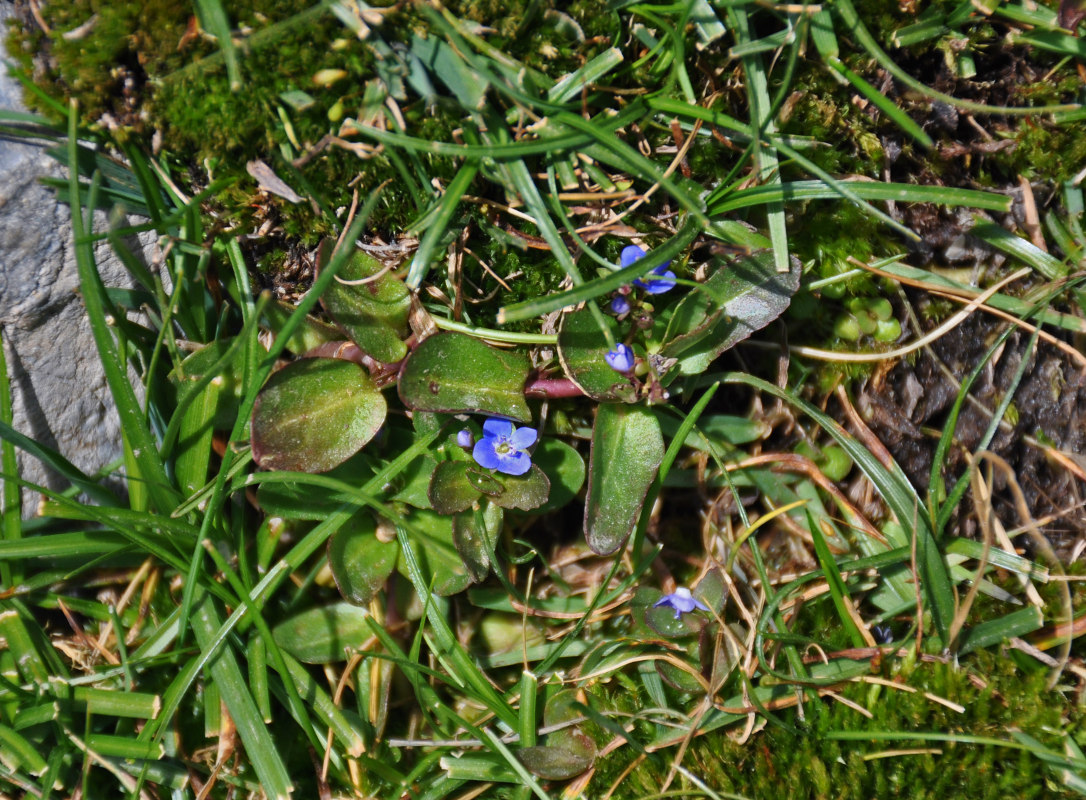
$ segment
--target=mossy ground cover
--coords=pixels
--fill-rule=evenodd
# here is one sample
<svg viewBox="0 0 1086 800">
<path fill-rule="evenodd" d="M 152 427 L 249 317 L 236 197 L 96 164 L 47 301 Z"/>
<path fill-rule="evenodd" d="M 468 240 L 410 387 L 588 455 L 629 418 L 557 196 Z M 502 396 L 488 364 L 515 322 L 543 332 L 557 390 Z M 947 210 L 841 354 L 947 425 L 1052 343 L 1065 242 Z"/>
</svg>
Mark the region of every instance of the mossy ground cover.
<svg viewBox="0 0 1086 800">
<path fill-rule="evenodd" d="M 33 84 L 26 97 L 39 117 L 4 117 L 5 130 L 47 141 L 75 169 L 60 194 L 72 207 L 83 295 L 124 427 L 123 497 L 12 430 L 6 385 L 0 393 L 4 502 L 0 548 L 0 781 L 21 796 L 694 797 L 1051 797 L 1086 791 L 1081 702 L 1081 456 L 1082 214 L 1082 51 L 1068 9 L 1018 3 L 902 5 L 874 0 L 817 6 L 623 2 L 303 3 L 64 3 L 20 7 L 8 46 Z M 122 228 L 92 227 L 91 209 L 139 210 L 163 247 L 162 275 L 128 254 Z M 14 447 L 40 457 L 72 483 L 21 521 Z M 135 293 L 102 287 L 87 243 L 108 236 L 141 285 Z M 126 381 L 131 367 L 146 389 L 138 398 Z"/>
</svg>

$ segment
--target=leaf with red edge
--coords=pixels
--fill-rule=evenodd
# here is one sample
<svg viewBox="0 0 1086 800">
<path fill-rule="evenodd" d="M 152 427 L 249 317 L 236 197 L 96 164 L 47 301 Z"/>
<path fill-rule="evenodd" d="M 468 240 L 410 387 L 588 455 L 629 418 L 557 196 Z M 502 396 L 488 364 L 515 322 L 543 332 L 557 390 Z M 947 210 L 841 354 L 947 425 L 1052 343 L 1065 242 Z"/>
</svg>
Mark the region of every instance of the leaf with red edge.
<svg viewBox="0 0 1086 800">
<path fill-rule="evenodd" d="M 253 456 L 262 469 L 300 471 L 315 473 L 330 470 L 347 459 L 370 441 L 384 423 L 387 409 L 386 401 L 367 372 L 358 365 L 343 360 L 314 358 L 297 361 L 274 373 L 257 397 L 251 421 L 251 440 Z"/>
</svg>

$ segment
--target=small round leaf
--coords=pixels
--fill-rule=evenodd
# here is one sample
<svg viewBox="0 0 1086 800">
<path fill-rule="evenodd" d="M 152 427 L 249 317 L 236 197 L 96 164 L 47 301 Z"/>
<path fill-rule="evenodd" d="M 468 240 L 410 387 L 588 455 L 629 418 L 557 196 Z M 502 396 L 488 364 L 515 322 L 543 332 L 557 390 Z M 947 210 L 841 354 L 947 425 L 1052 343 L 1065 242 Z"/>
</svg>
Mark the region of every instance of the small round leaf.
<svg viewBox="0 0 1086 800">
<path fill-rule="evenodd" d="M 356 364 L 338 359 L 313 358 L 296 361 L 273 374 L 257 398 L 251 423 L 252 452 L 257 462 L 263 469 L 300 471 L 317 473 L 329 470 L 341 463 L 370 441 L 383 424 L 387 409 L 386 401 L 366 371 Z"/>
<path fill-rule="evenodd" d="M 371 515 L 364 513 L 353 518 L 337 530 L 329 542 L 328 551 L 329 566 L 340 592 L 348 602 L 358 605 L 365 605 L 381 588 L 395 567 L 399 549 L 396 541 L 382 542 L 376 537 L 376 523 Z"/>
</svg>

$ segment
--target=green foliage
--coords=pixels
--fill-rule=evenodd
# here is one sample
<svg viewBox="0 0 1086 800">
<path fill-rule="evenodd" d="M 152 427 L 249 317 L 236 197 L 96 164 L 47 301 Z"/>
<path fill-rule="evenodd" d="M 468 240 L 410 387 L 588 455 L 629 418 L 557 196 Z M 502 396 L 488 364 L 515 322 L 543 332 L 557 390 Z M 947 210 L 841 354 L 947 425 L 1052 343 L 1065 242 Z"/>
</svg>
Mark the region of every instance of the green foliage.
<svg viewBox="0 0 1086 800">
<path fill-rule="evenodd" d="M 870 797 L 891 794 L 922 798 L 957 797 L 995 798 L 1063 796 L 1052 784 L 1043 764 L 1005 735 L 1009 727 L 1024 730 L 1057 750 L 1062 735 L 1082 736 L 1082 713 L 1066 698 L 1045 688 L 1043 676 L 1021 672 L 1009 659 L 984 652 L 957 666 L 939 660 L 918 663 L 911 668 L 889 667 L 881 677 L 898 683 L 896 689 L 857 681 L 837 688 L 835 693 L 867 710 L 873 716 L 864 719 L 855 709 L 831 697 L 806 701 L 804 721 L 796 731 L 771 724 L 752 740 L 742 744 L 714 732 L 693 738 L 686 766 L 719 793 L 730 792 L 746 797 L 783 796 L 802 798 Z M 668 768 L 666 759 L 645 760 L 624 777 L 623 796 L 643 796 L 658 788 Z M 1007 746 L 916 740 L 892 740 L 893 731 L 909 734 L 950 730 L 1003 740 Z M 593 786 L 609 787 L 630 761 L 620 757 L 597 771 Z M 843 741 L 833 738 L 834 733 L 859 729 L 890 732 L 889 741 Z M 931 695 L 965 707 L 960 713 L 932 700 Z M 675 788 L 691 786 L 680 777 Z"/>
<path fill-rule="evenodd" d="M 886 351 L 900 331 L 897 284 L 856 272 L 848 260 L 900 255 L 905 228 L 885 210 L 916 202 L 1008 212 L 1008 197 L 964 188 L 1006 154 L 962 165 L 940 157 L 888 182 L 925 155 L 936 93 L 912 87 L 881 49 L 909 19 L 891 0 L 856 9 L 841 0 L 811 18 L 760 5 L 491 2 L 415 3 L 355 16 L 348 4 L 227 4 L 245 89 L 232 92 L 221 47 L 201 37 L 183 41 L 189 11 L 53 2 L 49 96 L 82 98 L 63 143 L 83 297 L 124 430 L 126 498 L 12 429 L 10 403 L 0 402 L 6 501 L 0 540 L 1 779 L 30 794 L 80 786 L 85 795 L 230 793 L 546 797 L 591 766 L 590 795 L 658 794 L 671 773 L 675 791 L 763 796 L 1033 796 L 1083 782 L 1081 714 L 1022 640 L 1054 653 L 1053 624 L 1065 621 L 1060 582 L 1018 552 L 981 546 L 940 522 L 961 499 L 933 495 L 930 509 L 900 467 L 840 425 L 799 355 L 783 366 L 781 343 Z M 892 52 L 912 70 L 935 56 L 959 72 L 994 46 L 994 22 L 969 23 L 972 8 L 947 1 L 931 8 L 934 35 Z M 248 263 L 343 237 L 286 305 L 254 293 Z M 137 201 L 166 243 L 162 276 L 126 254 L 121 231 L 93 229 L 87 209 Z M 15 446 L 43 459 L 72 485 L 47 497 L 41 518 L 23 524 L 11 506 Z M 141 283 L 137 293 L 103 288 L 90 243 L 105 234 Z M 258 195 L 245 163 L 259 158 L 305 201 Z M 141 67 L 139 115 L 117 116 L 126 98 L 108 64 Z M 408 246 L 383 264 L 356 251 L 364 230 Z M 1070 147 L 1074 127 L 1055 117 L 1023 148 Z M 1002 242 L 1048 281 L 1065 276 L 1062 263 Z M 901 84 L 877 104 L 862 88 L 883 70 Z M 1061 72 L 1055 89 L 1025 88 L 1032 102 L 1064 100 L 1072 87 Z M 775 323 L 770 349 L 730 348 Z M 207 759 L 230 723 L 242 747 Z M 62 37 L 95 10 L 100 16 L 81 41 Z M 990 298 L 1017 316 L 1033 314 L 1023 298 Z M 1061 247 L 1078 235 L 1071 191 Z M 256 249 L 244 237 L 265 222 L 273 234 Z M 965 29 L 967 42 L 953 58 L 945 45 Z M 716 373 L 722 355 L 749 371 Z M 150 132 L 161 131 L 161 154 L 148 156 Z"/>
</svg>

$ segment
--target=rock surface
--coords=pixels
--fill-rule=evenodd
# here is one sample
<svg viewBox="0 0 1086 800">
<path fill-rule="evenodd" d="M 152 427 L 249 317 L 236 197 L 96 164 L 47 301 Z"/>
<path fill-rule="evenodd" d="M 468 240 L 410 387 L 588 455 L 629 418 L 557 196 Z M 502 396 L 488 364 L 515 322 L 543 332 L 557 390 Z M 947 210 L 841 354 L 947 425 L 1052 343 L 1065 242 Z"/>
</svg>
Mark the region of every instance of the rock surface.
<svg viewBox="0 0 1086 800">
<path fill-rule="evenodd" d="M 41 145 L 0 138 L 0 324 L 12 387 L 15 429 L 57 451 L 89 474 L 120 457 L 121 443 L 118 418 L 104 377 L 80 296 L 68 206 L 58 203 L 52 191 L 39 182 L 45 176 L 64 177 L 64 173 Z M 65 488 L 66 482 L 34 459 L 20 452 L 19 467 L 24 480 L 53 489 Z M 107 246 L 98 246 L 95 254 L 106 286 L 131 286 L 131 278 Z M 20 83 L 0 69 L 0 108 L 24 110 Z M 33 515 L 37 507 L 38 492 L 23 492 L 24 516 Z M 0 30 L 11 8 L 0 4 Z"/>
</svg>

